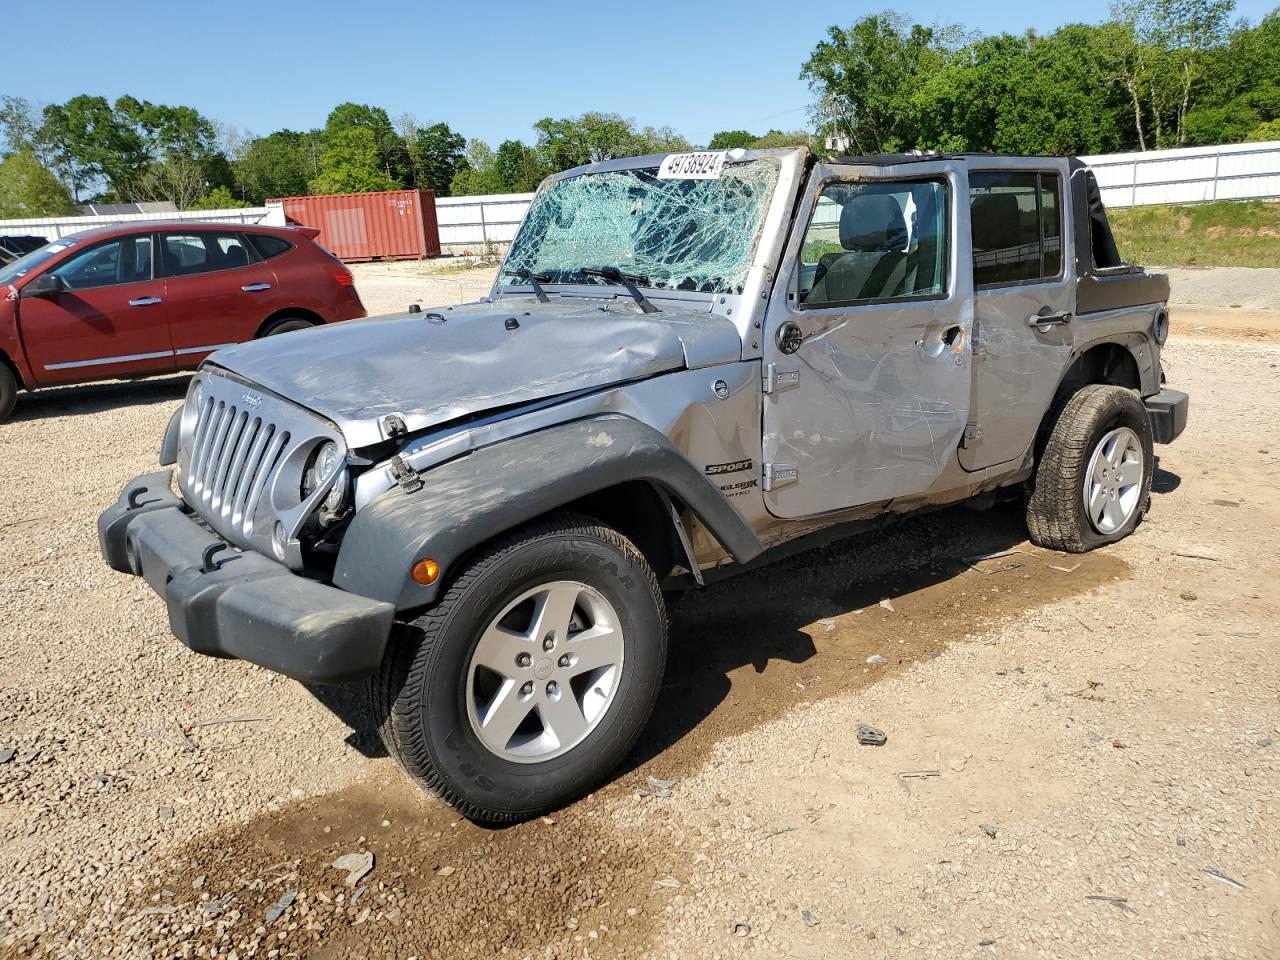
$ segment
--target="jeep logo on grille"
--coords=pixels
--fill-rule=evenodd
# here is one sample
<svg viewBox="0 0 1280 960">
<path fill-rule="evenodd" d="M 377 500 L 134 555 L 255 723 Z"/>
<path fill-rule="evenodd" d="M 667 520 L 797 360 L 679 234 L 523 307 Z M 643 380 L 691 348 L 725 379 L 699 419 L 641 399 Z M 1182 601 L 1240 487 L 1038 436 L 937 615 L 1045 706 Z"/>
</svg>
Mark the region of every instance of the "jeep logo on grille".
<svg viewBox="0 0 1280 960">
<path fill-rule="evenodd" d="M 262 397 L 254 393 L 246 392 L 240 398 L 246 406 L 256 409 L 261 405 Z"/>
</svg>

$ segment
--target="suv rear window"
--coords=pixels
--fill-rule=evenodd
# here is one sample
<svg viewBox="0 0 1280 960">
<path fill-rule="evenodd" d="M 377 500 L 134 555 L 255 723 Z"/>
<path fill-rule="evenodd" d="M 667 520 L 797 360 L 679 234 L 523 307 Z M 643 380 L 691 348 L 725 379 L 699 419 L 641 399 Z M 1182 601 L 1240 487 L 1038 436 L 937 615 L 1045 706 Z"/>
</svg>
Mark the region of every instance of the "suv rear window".
<svg viewBox="0 0 1280 960">
<path fill-rule="evenodd" d="M 247 266 L 258 258 L 245 247 L 240 233 L 201 231 L 190 234 L 165 233 L 161 235 L 162 240 L 161 253 L 165 275 L 173 277 L 190 275 Z"/>
<path fill-rule="evenodd" d="M 249 240 L 257 249 L 263 260 L 274 258 L 292 249 L 292 244 L 280 238 L 271 235 L 253 234 L 247 234 Z"/>
<path fill-rule="evenodd" d="M 1059 181 L 1057 173 L 1015 172 L 974 172 L 969 177 L 975 287 L 985 287 L 1038 282 L 1059 277 L 1062 268 Z"/>
</svg>

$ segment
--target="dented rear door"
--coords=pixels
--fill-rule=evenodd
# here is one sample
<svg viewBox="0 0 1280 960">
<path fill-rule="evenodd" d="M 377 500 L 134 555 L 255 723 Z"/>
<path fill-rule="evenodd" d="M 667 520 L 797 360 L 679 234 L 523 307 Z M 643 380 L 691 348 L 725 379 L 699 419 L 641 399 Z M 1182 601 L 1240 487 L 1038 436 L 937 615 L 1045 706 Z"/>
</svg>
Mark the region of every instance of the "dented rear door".
<svg viewBox="0 0 1280 960">
<path fill-rule="evenodd" d="M 933 487 L 954 456 L 966 428 L 971 388 L 972 279 L 970 238 L 961 203 L 967 203 L 967 180 L 962 160 L 934 160 L 875 167 L 818 164 L 813 170 L 768 308 L 763 353 L 764 488 L 767 507 L 776 517 L 799 518 L 917 495 Z"/>
</svg>

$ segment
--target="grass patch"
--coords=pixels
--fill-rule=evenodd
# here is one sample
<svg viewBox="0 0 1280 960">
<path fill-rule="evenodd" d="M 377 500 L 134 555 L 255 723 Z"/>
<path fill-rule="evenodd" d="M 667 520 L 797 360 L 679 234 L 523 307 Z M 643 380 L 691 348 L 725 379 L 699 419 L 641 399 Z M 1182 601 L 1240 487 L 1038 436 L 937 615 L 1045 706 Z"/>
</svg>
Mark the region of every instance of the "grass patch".
<svg viewBox="0 0 1280 960">
<path fill-rule="evenodd" d="M 1110 210 L 1108 214 L 1121 255 L 1130 262 L 1170 267 L 1227 266 L 1280 268 L 1280 203 L 1253 201 L 1225 201 L 1185 206 L 1152 206 Z"/>
</svg>

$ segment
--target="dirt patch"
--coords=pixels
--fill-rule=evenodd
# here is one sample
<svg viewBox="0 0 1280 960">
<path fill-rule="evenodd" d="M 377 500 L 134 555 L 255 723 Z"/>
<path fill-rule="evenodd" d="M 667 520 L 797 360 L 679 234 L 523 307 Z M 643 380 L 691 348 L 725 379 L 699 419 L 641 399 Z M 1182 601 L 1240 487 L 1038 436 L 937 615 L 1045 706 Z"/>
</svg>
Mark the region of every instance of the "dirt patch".
<svg viewBox="0 0 1280 960">
<path fill-rule="evenodd" d="M 673 616 L 671 661 L 655 721 L 622 773 L 597 794 L 551 817 L 496 832 L 479 828 L 419 791 L 388 763 L 370 780 L 330 794 L 287 803 L 245 823 L 202 838 L 154 865 L 151 878 L 114 911 L 113 933 L 139 943 L 247 952 L 269 948 L 311 957 L 435 955 L 490 958 L 505 951 L 554 957 L 580 956 L 585 945 L 615 957 L 652 947 L 652 922 L 683 883 L 688 857 L 699 845 L 672 819 L 647 778 L 677 780 L 696 773 L 720 740 L 777 720 L 799 704 L 857 691 L 941 652 L 950 642 L 984 635 L 1013 615 L 1129 576 L 1128 566 L 1106 553 L 1067 557 L 1021 543 L 1020 511 L 1012 505 L 981 514 L 961 509 L 915 520 L 724 582 L 681 603 Z M 373 851 L 377 863 L 358 898 L 329 865 L 343 853 Z M 265 925 L 267 913 L 289 889 L 298 893 L 274 924 Z"/>
</svg>

